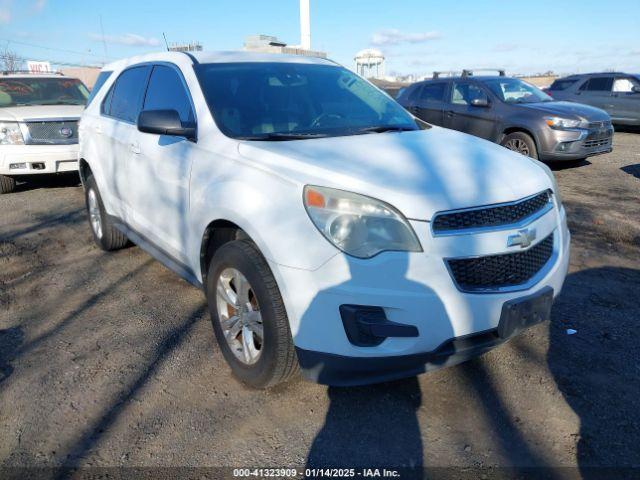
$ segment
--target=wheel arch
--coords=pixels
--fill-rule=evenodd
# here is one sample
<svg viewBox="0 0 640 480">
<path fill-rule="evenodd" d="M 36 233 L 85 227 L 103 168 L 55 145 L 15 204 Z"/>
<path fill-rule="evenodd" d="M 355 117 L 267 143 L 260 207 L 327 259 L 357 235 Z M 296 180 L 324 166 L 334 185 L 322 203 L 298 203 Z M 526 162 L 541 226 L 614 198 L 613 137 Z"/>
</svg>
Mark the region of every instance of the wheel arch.
<svg viewBox="0 0 640 480">
<path fill-rule="evenodd" d="M 514 133 L 518 133 L 518 132 L 526 134 L 531 137 L 535 145 L 537 151 L 540 152 L 540 143 L 538 140 L 537 136 L 533 131 L 533 130 L 527 127 L 516 125 L 512 126 L 509 126 L 503 129 L 503 130 L 498 143 L 501 143 L 507 135 Z"/>
<path fill-rule="evenodd" d="M 232 241 L 242 239 L 247 239 L 255 242 L 239 225 L 231 221 L 220 218 L 210 222 L 205 228 L 201 238 L 200 253 L 200 271 L 203 285 L 205 285 L 209 264 L 216 252 L 225 244 Z"/>
</svg>

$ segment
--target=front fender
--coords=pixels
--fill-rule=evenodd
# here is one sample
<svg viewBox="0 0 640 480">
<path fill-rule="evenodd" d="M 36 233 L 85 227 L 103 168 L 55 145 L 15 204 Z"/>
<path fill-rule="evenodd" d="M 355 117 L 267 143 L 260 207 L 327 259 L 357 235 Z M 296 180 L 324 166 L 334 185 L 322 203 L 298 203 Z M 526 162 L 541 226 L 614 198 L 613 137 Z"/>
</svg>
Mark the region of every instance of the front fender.
<svg viewBox="0 0 640 480">
<path fill-rule="evenodd" d="M 254 170 L 244 174 L 242 180 L 231 178 L 207 185 L 198 190 L 192 190 L 191 209 L 191 217 L 194 223 L 194 244 L 190 249 L 191 254 L 190 259 L 195 271 L 199 272 L 200 250 L 202 239 L 207 226 L 215 220 L 227 220 L 239 226 L 255 243 L 268 261 L 284 266 L 314 271 L 339 252 L 317 230 L 309 218 L 303 204 L 303 186 L 286 181 L 259 171 Z"/>
</svg>

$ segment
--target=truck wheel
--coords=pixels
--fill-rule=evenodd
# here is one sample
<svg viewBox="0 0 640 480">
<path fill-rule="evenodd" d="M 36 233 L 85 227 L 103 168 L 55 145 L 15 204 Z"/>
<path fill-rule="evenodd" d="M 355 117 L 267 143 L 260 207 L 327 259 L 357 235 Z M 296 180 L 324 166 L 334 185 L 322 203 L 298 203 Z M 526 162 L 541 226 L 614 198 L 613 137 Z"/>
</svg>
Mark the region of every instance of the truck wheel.
<svg viewBox="0 0 640 480">
<path fill-rule="evenodd" d="M 14 178 L 5 176 L 4 175 L 0 175 L 0 194 L 4 194 L 13 192 L 15 190 L 16 182 Z"/>
<path fill-rule="evenodd" d="M 235 240 L 224 245 L 216 252 L 209 265 L 206 289 L 209 308 L 215 334 L 223 355 L 235 376 L 244 383 L 256 388 L 270 387 L 287 380 L 297 373 L 298 365 L 285 308 L 275 279 L 264 257 L 250 240 Z"/>
<path fill-rule="evenodd" d="M 91 174 L 86 180 L 85 198 L 89 219 L 91 229 L 95 243 L 103 250 L 108 251 L 116 250 L 124 247 L 128 242 L 128 238 L 121 232 L 115 228 L 105 212 L 103 204 L 94 178 Z"/>
<path fill-rule="evenodd" d="M 511 150 L 532 158 L 538 159 L 538 154 L 534 140 L 527 134 L 523 132 L 515 132 L 505 136 L 501 142 L 501 145 Z"/>
</svg>

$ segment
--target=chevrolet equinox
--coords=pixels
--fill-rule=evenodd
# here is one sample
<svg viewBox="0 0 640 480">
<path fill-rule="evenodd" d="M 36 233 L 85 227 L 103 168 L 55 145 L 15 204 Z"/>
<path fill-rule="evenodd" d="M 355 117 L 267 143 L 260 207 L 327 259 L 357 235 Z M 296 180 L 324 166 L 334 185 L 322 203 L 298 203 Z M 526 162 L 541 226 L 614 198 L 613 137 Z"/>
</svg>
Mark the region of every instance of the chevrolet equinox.
<svg viewBox="0 0 640 480">
<path fill-rule="evenodd" d="M 543 164 L 484 140 L 421 122 L 381 91 L 352 72 L 326 59 L 241 52 L 190 54 L 169 51 L 115 62 L 104 67 L 104 82 L 84 112 L 80 126 L 80 167 L 93 239 L 104 251 L 122 248 L 131 240 L 185 279 L 204 290 L 218 344 L 233 373 L 245 383 L 262 389 L 288 379 L 300 370 L 309 379 L 331 385 L 356 385 L 405 377 L 463 361 L 503 343 L 525 329 L 548 318 L 553 299 L 560 291 L 568 268 L 569 240 L 565 214 L 553 175 Z"/>
</svg>

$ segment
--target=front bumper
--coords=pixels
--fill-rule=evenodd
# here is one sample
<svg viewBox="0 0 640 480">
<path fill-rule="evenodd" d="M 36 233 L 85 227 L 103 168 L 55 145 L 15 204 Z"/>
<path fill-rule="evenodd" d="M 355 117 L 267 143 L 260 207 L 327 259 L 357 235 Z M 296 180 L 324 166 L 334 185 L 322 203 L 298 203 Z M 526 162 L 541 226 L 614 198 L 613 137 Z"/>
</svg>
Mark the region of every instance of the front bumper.
<svg viewBox="0 0 640 480">
<path fill-rule="evenodd" d="M 0 174 L 12 176 L 25 175 L 48 174 L 77 171 L 78 169 L 78 144 L 72 144 L 68 145 L 20 145 L 0 146 Z"/>
<path fill-rule="evenodd" d="M 540 291 L 546 287 L 551 287 L 556 295 L 560 292 L 568 269 L 569 239 L 565 214 L 555 209 L 531 223 L 541 240 L 554 231 L 554 257 L 544 268 L 544 276 L 527 290 L 477 294 L 462 292 L 456 287 L 443 259 L 453 257 L 505 253 L 506 238 L 518 230 L 491 231 L 473 235 L 432 237 L 429 222 L 411 221 L 425 252 L 415 253 L 387 252 L 368 260 L 361 260 L 338 254 L 314 272 L 271 264 L 280 287 L 290 321 L 291 330 L 303 373 L 312 380 L 333 385 L 350 385 L 390 380 L 458 363 L 495 347 L 506 340 L 497 337 L 496 331 L 504 302 Z M 339 312 L 340 304 L 367 305 L 381 307 L 390 321 L 418 327 L 418 337 L 389 337 L 377 346 L 359 347 L 349 341 Z M 460 340 L 474 337 L 474 342 L 457 349 Z"/>
<path fill-rule="evenodd" d="M 592 156 L 610 153 L 613 148 L 613 135 L 614 131 L 611 126 L 595 129 L 555 130 L 543 126 L 545 132 L 540 141 L 541 146 L 540 158 L 543 160 L 573 160 L 586 158 Z"/>
</svg>

